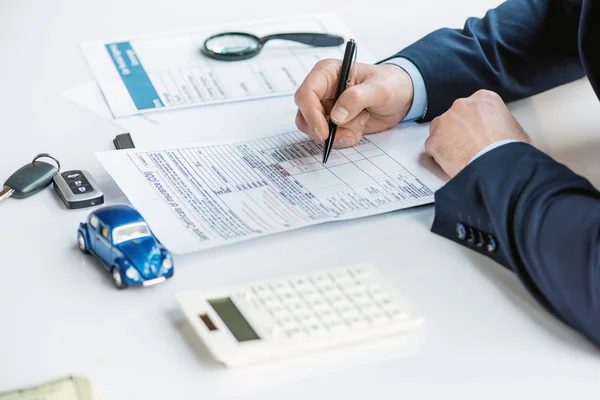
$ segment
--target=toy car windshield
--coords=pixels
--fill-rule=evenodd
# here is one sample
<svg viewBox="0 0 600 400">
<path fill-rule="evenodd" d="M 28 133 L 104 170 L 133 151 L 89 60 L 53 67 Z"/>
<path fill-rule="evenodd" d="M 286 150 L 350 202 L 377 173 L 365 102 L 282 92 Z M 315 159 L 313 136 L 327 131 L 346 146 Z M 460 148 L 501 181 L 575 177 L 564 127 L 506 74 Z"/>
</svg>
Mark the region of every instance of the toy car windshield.
<svg viewBox="0 0 600 400">
<path fill-rule="evenodd" d="M 115 245 L 128 241 L 150 236 L 151 234 L 149 228 L 145 222 L 138 222 L 118 227 L 113 230 L 113 240 Z"/>
</svg>

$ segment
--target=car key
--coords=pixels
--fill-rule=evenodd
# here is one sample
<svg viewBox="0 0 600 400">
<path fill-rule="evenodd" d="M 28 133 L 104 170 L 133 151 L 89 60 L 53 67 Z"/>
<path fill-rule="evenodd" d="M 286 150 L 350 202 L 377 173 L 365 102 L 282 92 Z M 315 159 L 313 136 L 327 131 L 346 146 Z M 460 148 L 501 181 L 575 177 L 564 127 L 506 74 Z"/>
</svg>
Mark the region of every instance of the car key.
<svg viewBox="0 0 600 400">
<path fill-rule="evenodd" d="M 4 188 L 0 193 L 0 201 L 10 197 L 21 199 L 34 195 L 46 187 L 49 186 L 53 178 L 58 172 L 60 168 L 60 163 L 53 157 L 48 154 L 44 153 L 36 156 L 31 163 L 25 165 L 11 175 L 4 184 Z M 57 166 L 38 160 L 45 157 L 55 161 Z"/>
<path fill-rule="evenodd" d="M 99 205 L 104 203 L 104 196 L 96 183 L 92 177 L 87 171 L 77 170 L 70 170 L 57 175 L 53 177 L 54 184 L 54 188 L 60 198 L 68 209 L 80 209 Z"/>
</svg>

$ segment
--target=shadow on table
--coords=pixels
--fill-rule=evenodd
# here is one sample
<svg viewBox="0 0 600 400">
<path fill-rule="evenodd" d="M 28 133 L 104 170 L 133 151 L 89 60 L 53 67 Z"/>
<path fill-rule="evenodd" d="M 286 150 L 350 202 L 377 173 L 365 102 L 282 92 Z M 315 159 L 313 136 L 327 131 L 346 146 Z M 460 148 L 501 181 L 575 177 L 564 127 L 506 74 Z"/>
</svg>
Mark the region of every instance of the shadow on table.
<svg viewBox="0 0 600 400">
<path fill-rule="evenodd" d="M 574 348 L 587 354 L 594 353 L 600 356 L 600 350 L 587 340 L 587 339 L 552 315 L 535 300 L 513 273 L 490 259 L 483 258 L 478 254 L 474 253 L 467 249 L 463 249 L 476 267 L 497 286 L 501 289 L 514 304 L 533 321 L 542 327 L 544 330 L 557 339 L 570 345 Z"/>
<path fill-rule="evenodd" d="M 557 161 L 566 165 L 574 171 L 589 180 L 596 188 L 600 188 L 600 128 L 599 126 L 597 135 L 599 140 L 564 149 L 561 151 L 555 151 L 552 155 Z"/>
<path fill-rule="evenodd" d="M 415 332 L 398 335 L 384 336 L 375 341 L 368 341 L 347 345 L 333 346 L 329 348 L 278 358 L 234 368 L 237 371 L 246 371 L 248 367 L 257 373 L 256 379 L 260 376 L 270 376 L 270 371 L 280 371 L 286 369 L 293 370 L 297 368 L 310 370 L 316 367 L 339 371 L 343 369 L 371 363 L 375 365 L 383 361 L 392 361 L 405 360 L 420 354 L 422 347 L 420 331 Z M 196 334 L 188 320 L 177 310 L 168 311 L 168 317 L 176 330 L 180 333 L 185 345 L 193 351 L 203 367 L 214 369 L 226 369 L 225 365 L 219 362 L 212 356 L 204 343 Z M 256 381 L 256 385 L 260 386 L 260 382 Z M 297 379 L 291 376 L 291 380 Z M 270 386 L 274 382 L 268 382 Z"/>
</svg>

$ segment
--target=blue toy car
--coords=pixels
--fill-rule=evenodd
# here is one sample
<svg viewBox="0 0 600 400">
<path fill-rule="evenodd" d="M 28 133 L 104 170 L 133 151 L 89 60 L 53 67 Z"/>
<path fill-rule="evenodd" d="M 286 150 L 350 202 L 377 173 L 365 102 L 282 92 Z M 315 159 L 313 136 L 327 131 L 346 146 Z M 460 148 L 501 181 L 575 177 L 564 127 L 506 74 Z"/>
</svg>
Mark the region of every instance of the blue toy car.
<svg viewBox="0 0 600 400">
<path fill-rule="evenodd" d="M 172 277 L 174 272 L 172 258 L 168 252 L 153 235 L 144 219 L 135 209 L 125 205 L 117 205 L 102 208 L 90 214 L 86 222 L 80 224 L 77 236 L 78 245 L 81 251 L 95 255 L 111 274 L 114 285 L 120 290 L 132 285 L 148 286 L 163 282 L 168 278 Z"/>
</svg>

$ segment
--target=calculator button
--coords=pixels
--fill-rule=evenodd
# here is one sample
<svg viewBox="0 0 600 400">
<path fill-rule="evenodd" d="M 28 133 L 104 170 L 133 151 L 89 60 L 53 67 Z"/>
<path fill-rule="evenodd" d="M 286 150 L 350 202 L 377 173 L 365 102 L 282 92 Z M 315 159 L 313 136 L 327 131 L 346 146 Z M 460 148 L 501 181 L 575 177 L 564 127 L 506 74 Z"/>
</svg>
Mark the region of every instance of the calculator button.
<svg viewBox="0 0 600 400">
<path fill-rule="evenodd" d="M 349 327 L 340 319 L 336 319 L 338 320 L 333 320 L 326 323 L 327 328 L 332 332 L 338 332 L 346 330 Z"/>
<path fill-rule="evenodd" d="M 357 306 L 364 314 L 368 314 L 379 311 L 379 307 L 373 302 L 371 300 L 367 299 L 366 301 L 361 303 L 357 304 Z"/>
<path fill-rule="evenodd" d="M 374 299 L 378 301 L 381 299 L 386 298 L 388 298 L 388 295 L 385 293 L 379 290 L 372 290 L 371 289 L 370 294 L 373 298 Z"/>
<path fill-rule="evenodd" d="M 404 319 L 408 317 L 408 313 L 404 312 L 398 308 L 392 308 L 394 309 L 386 310 L 390 317 L 395 320 L 399 320 Z"/>
<path fill-rule="evenodd" d="M 323 301 L 319 301 L 321 302 L 310 303 L 312 304 L 310 305 L 314 313 L 321 313 L 331 308 L 328 304 Z"/>
<path fill-rule="evenodd" d="M 266 332 L 269 337 L 276 337 L 280 335 L 283 330 L 278 326 L 273 326 L 269 328 L 267 328 Z"/>
<path fill-rule="evenodd" d="M 253 286 L 251 290 L 258 296 L 261 297 L 263 296 L 272 294 L 272 293 L 271 289 L 266 286 L 261 284 L 262 285 L 257 285 Z"/>
<path fill-rule="evenodd" d="M 320 324 L 317 323 L 307 326 L 307 329 L 306 327 L 308 334 L 313 335 L 320 335 L 325 333 L 326 331 L 326 329 Z"/>
<path fill-rule="evenodd" d="M 280 294 L 284 294 L 292 291 L 292 289 L 288 283 L 283 281 L 279 281 L 272 284 L 271 283 L 271 287 L 275 293 Z"/>
<path fill-rule="evenodd" d="M 361 268 L 351 269 L 351 274 L 353 275 L 355 279 L 360 280 L 362 280 L 367 279 L 371 277 L 371 273 Z"/>
<path fill-rule="evenodd" d="M 355 293 L 350 296 L 349 295 L 350 299 L 356 303 L 362 301 L 368 300 L 370 296 L 365 292 L 361 291 Z"/>
<path fill-rule="evenodd" d="M 391 299 L 385 295 L 381 296 L 379 296 L 375 298 L 375 299 L 379 305 L 383 308 L 395 306 Z"/>
<path fill-rule="evenodd" d="M 390 319 L 385 315 L 384 314 L 380 314 L 370 319 L 371 323 L 374 325 L 379 325 L 387 323 Z"/>
<path fill-rule="evenodd" d="M 340 313 L 343 319 L 347 321 L 353 318 L 357 318 L 360 317 L 360 314 L 356 309 L 352 308 L 348 308 L 350 309 L 346 309 L 341 312 Z"/>
<path fill-rule="evenodd" d="M 341 271 L 335 271 L 330 274 L 330 275 L 334 281 L 338 282 L 339 281 L 350 280 L 353 278 L 352 277 L 348 272 L 344 270 L 339 270 Z"/>
<path fill-rule="evenodd" d="M 248 302 L 256 298 L 256 296 L 250 291 L 243 291 L 245 292 L 240 292 L 237 294 L 238 298 L 245 300 L 243 301 L 248 301 Z"/>
<path fill-rule="evenodd" d="M 366 292 L 366 289 L 365 285 L 360 282 L 356 282 L 353 286 L 351 286 L 344 288 L 344 293 L 349 296 L 351 296 L 357 293 L 362 293 Z"/>
<path fill-rule="evenodd" d="M 266 307 L 271 308 L 282 305 L 278 298 L 274 296 L 272 296 L 267 298 L 262 299 L 262 300 Z"/>
<path fill-rule="evenodd" d="M 344 296 L 344 293 L 336 286 L 331 286 L 326 289 L 322 289 L 323 293 L 323 295 L 330 299 L 341 296 Z"/>
<path fill-rule="evenodd" d="M 333 309 L 329 308 L 324 310 L 318 314 L 319 318 L 324 322 L 335 320 L 339 318 L 337 314 Z"/>
<path fill-rule="evenodd" d="M 309 288 L 312 288 L 312 284 L 307 280 L 309 279 L 302 278 L 298 278 L 291 281 L 291 285 L 298 291 Z"/>
<path fill-rule="evenodd" d="M 358 317 L 353 317 L 347 320 L 347 322 L 351 329 L 361 329 L 366 328 L 370 325 L 369 324 L 365 319 Z"/>
<path fill-rule="evenodd" d="M 316 293 L 317 291 L 313 284 L 309 284 L 311 285 L 303 286 L 297 289 L 297 293 L 298 293 L 301 295 L 303 295 L 311 293 Z"/>
<path fill-rule="evenodd" d="M 323 307 L 327 305 L 326 301 L 322 298 L 324 297 L 316 297 L 308 303 L 312 309 L 318 309 Z"/>
<path fill-rule="evenodd" d="M 324 275 L 317 275 L 311 278 L 313 282 L 318 288 L 327 287 L 333 286 L 333 282 L 329 276 L 322 274 Z"/>
<path fill-rule="evenodd" d="M 299 302 L 289 305 L 289 309 L 290 309 L 292 313 L 296 314 L 309 313 L 310 311 L 308 307 L 307 307 L 305 303 L 299 301 Z"/>
<path fill-rule="evenodd" d="M 298 302 L 300 301 L 299 297 L 295 293 L 290 290 L 280 294 L 280 297 L 284 303 L 289 304 L 293 303 Z"/>
<path fill-rule="evenodd" d="M 271 312 L 274 318 L 275 318 L 278 320 L 283 320 L 289 318 L 291 318 L 291 314 L 286 310 L 282 308 L 277 311 L 273 311 Z"/>
<path fill-rule="evenodd" d="M 353 287 L 356 283 L 353 279 L 349 278 L 348 279 L 338 280 L 335 281 L 335 282 L 340 289 L 343 290 L 344 290 L 350 287 Z"/>
<path fill-rule="evenodd" d="M 341 310 L 349 309 L 353 309 L 354 308 L 352 304 L 348 300 L 344 298 L 340 298 L 340 300 L 338 301 L 332 302 L 332 306 L 339 312 Z"/>
<path fill-rule="evenodd" d="M 315 325 L 320 323 L 319 321 L 314 315 L 310 314 L 303 317 L 300 321 L 303 326 L 306 327 L 310 325 Z"/>
<path fill-rule="evenodd" d="M 307 303 L 311 303 L 317 301 L 322 301 L 323 297 L 319 294 L 315 292 L 312 292 L 314 293 L 304 295 L 303 297 L 305 302 Z"/>
<path fill-rule="evenodd" d="M 284 330 L 284 332 L 288 337 L 293 338 L 298 338 L 302 337 L 306 335 L 304 331 L 302 329 L 298 328 L 292 328 L 294 329 L 290 329 Z"/>
<path fill-rule="evenodd" d="M 334 291 L 334 290 L 338 290 L 337 285 L 336 285 L 332 282 L 324 282 L 319 287 L 320 291 L 325 295 L 330 295 L 328 294 Z"/>
<path fill-rule="evenodd" d="M 280 323 L 281 327 L 285 330 L 291 330 L 295 329 L 300 328 L 300 326 L 294 319 L 290 318 L 289 318 L 287 319 L 286 319 Z"/>
<path fill-rule="evenodd" d="M 338 302 L 343 302 L 347 300 L 347 296 L 343 293 L 337 293 L 330 296 L 328 298 L 329 302 L 333 304 L 340 303 Z"/>
<path fill-rule="evenodd" d="M 308 311 L 304 311 L 293 314 L 297 319 L 301 322 L 305 320 L 309 320 L 313 315 L 314 317 L 314 312 L 307 310 Z"/>
<path fill-rule="evenodd" d="M 350 298 L 357 306 L 362 307 L 368 306 L 374 304 L 374 299 L 369 295 L 365 293 L 360 293 L 352 296 Z"/>
<path fill-rule="evenodd" d="M 249 295 L 247 292 L 237 292 L 232 296 L 235 301 L 240 302 L 248 303 Z"/>
</svg>

